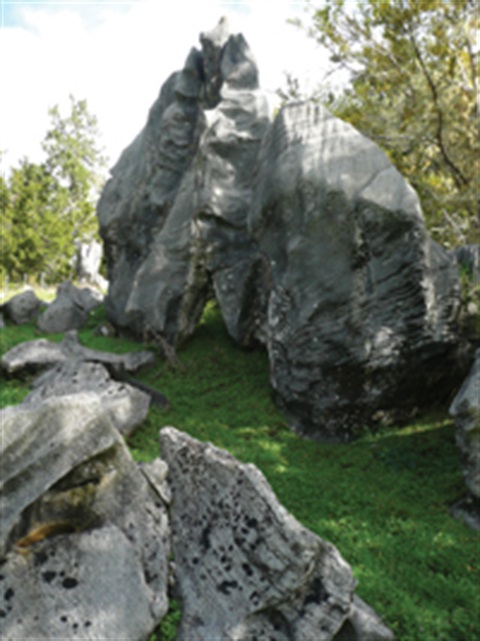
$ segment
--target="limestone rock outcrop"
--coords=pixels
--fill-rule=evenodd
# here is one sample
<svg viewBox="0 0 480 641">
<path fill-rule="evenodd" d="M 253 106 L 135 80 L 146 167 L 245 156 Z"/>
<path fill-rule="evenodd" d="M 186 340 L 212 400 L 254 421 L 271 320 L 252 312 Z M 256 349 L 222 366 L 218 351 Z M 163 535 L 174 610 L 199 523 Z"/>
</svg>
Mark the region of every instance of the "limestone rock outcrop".
<svg viewBox="0 0 480 641">
<path fill-rule="evenodd" d="M 161 454 L 169 468 L 168 479 L 172 494 L 170 513 L 177 588 L 182 604 L 182 619 L 177 641 L 203 641 L 207 639 L 246 641 L 254 638 L 281 641 L 357 639 L 373 641 L 389 641 L 394 637 L 370 608 L 354 595 L 355 582 L 350 568 L 333 545 L 324 541 L 297 522 L 279 503 L 261 472 L 254 465 L 242 464 L 226 452 L 208 444 L 202 443 L 171 427 L 161 429 Z"/>
<path fill-rule="evenodd" d="M 258 70 L 243 36 L 230 36 L 224 20 L 212 32 L 201 35 L 201 50 L 192 49 L 182 71 L 173 74 L 163 86 L 142 132 L 120 157 L 103 192 L 97 210 L 106 255 L 110 284 L 106 305 L 112 324 L 131 329 L 140 337 L 152 332 L 174 346 L 191 336 L 208 297 L 216 297 L 230 335 L 243 346 L 265 343 L 269 353 L 272 385 L 278 401 L 295 431 L 322 440 L 348 441 L 366 426 L 409 417 L 422 405 L 445 400 L 464 372 L 459 345 L 460 287 L 456 259 L 429 239 L 417 195 L 375 143 L 319 106 L 308 104 L 286 105 L 271 123 L 266 98 L 258 87 Z"/>
<path fill-rule="evenodd" d="M 123 153 L 103 191 L 98 207 L 100 231 L 104 241 L 110 284 L 106 305 L 111 319 L 116 325 L 129 327 L 141 335 L 147 328 L 159 333 L 172 344 L 180 342 L 191 335 L 207 300 L 215 293 L 231 335 L 245 346 L 256 340 L 263 340 L 267 290 L 262 280 L 264 262 L 247 230 L 247 217 L 251 196 L 251 185 L 259 146 L 270 121 L 267 99 L 258 88 L 258 71 L 247 43 L 241 35 L 230 35 L 225 21 L 221 21 L 215 30 L 201 35 L 202 50 L 192 49 L 182 71 L 173 74 L 163 86 L 158 99 L 151 109 L 145 129 Z"/>
<path fill-rule="evenodd" d="M 400 418 L 420 405 L 445 398 L 458 376 L 458 318 L 460 307 L 460 287 L 455 261 L 428 237 L 417 195 L 376 144 L 317 104 L 296 104 L 283 107 L 260 149 L 249 222 L 250 230 L 270 265 L 272 285 L 268 311 L 268 344 L 273 388 L 293 427 L 305 435 L 326 440 L 348 440 L 366 424 L 393 417 Z"/>
<path fill-rule="evenodd" d="M 2 582 L 4 602 L 1 612 L 2 639 L 9 641 L 22 638 L 102 639 L 111 638 L 146 639 L 168 610 L 167 588 L 169 549 L 168 517 L 165 506 L 154 487 L 133 461 L 121 437 L 112 424 L 109 411 L 96 394 L 76 394 L 7 408 L 1 412 L 2 436 L 0 495 Z"/>
</svg>

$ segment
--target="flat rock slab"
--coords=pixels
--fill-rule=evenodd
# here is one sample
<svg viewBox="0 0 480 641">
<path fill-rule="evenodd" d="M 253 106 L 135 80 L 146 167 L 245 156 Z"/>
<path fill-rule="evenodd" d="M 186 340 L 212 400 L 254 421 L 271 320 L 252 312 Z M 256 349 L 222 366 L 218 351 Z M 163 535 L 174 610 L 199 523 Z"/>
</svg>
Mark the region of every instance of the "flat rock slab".
<svg viewBox="0 0 480 641">
<path fill-rule="evenodd" d="M 84 393 L 51 398 L 6 409 L 1 413 L 2 435 L 0 501 L 1 532 L 0 549 L 3 601 L 0 605 L 2 639 L 121 639 L 145 641 L 168 610 L 167 588 L 170 540 L 166 507 L 154 484 L 135 463 L 113 423 L 110 410 L 98 395 Z"/>
<path fill-rule="evenodd" d="M 354 601 L 355 582 L 350 568 L 335 548 L 298 523 L 279 503 L 263 475 L 255 466 L 242 464 L 226 452 L 208 444 L 202 443 L 170 427 L 161 429 L 161 454 L 169 468 L 168 480 L 173 494 L 170 512 L 177 584 L 182 606 L 182 619 L 177 641 L 197 641 L 209 639 L 227 639 L 233 641 L 249 641 L 254 638 L 281 641 L 312 640 L 333 641 L 342 630 L 352 633 L 342 638 L 389 641 L 394 637 L 373 612 L 360 601 Z"/>
<path fill-rule="evenodd" d="M 99 363 L 72 360 L 64 363 L 58 363 L 35 380 L 32 386 L 34 390 L 24 399 L 24 404 L 40 404 L 47 398 L 70 395 L 85 392 L 90 392 L 99 396 L 105 408 L 109 409 L 115 427 L 123 436 L 128 437 L 142 424 L 148 414 L 150 403 L 150 395 L 124 382 L 118 382 L 112 379 L 107 369 Z"/>
<path fill-rule="evenodd" d="M 53 343 L 44 338 L 19 344 L 10 350 L 2 357 L 1 367 L 9 375 L 19 374 L 23 371 L 33 371 L 45 369 L 57 363 L 67 362 L 71 360 L 96 362 L 106 366 L 115 367 L 128 373 L 133 373 L 143 367 L 152 365 L 155 360 L 154 353 L 146 351 L 134 352 L 120 355 L 86 348 L 80 344 L 76 331 L 72 331 L 65 334 L 64 340 L 59 343 Z"/>
</svg>

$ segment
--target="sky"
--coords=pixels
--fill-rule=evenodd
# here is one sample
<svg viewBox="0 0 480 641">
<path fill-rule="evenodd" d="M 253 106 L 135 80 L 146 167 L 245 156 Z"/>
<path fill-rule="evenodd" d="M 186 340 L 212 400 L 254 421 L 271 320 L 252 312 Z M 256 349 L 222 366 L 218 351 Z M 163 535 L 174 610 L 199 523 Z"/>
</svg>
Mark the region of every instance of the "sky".
<svg viewBox="0 0 480 641">
<path fill-rule="evenodd" d="M 113 0 L 43 1 L 1 0 L 0 37 L 1 82 L 0 117 L 0 149 L 2 153 L 2 173 L 5 177 L 24 155 L 34 162 L 43 160 L 41 145 L 49 126 L 48 109 L 57 104 L 65 117 L 68 111 L 70 93 L 77 99 L 86 99 L 89 111 L 97 117 L 101 140 L 110 167 L 114 164 L 122 151 L 144 126 L 149 109 L 158 95 L 161 85 L 172 72 L 181 69 L 191 48 L 199 45 L 199 32 L 212 30 L 222 16 L 227 16 L 232 33 L 242 32 L 251 48 L 259 66 L 261 87 L 274 99 L 276 89 L 285 84 L 284 71 L 300 78 L 305 91 L 317 84 L 328 57 L 306 36 L 287 22 L 288 18 L 306 18 L 307 1 L 271 0 L 139 0 L 120 2 Z"/>
</svg>

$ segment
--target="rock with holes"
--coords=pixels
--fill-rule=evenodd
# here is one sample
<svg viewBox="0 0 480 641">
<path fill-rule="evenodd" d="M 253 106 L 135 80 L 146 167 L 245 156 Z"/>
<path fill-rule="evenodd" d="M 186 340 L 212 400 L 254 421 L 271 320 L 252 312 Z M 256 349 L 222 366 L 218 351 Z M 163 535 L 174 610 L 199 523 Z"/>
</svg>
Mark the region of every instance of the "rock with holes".
<svg viewBox="0 0 480 641">
<path fill-rule="evenodd" d="M 177 640 L 182 641 L 199 641 L 207 639 L 223 639 L 233 641 L 249 641 L 254 638 L 279 641 L 351 639 L 366 641 L 386 641 L 394 638 L 374 612 L 354 595 L 355 582 L 350 568 L 333 545 L 324 541 L 297 522 L 279 503 L 261 472 L 255 466 L 242 464 L 227 453 L 209 444 L 201 443 L 169 426 L 161 430 L 161 453 L 169 467 L 168 479 L 172 494 L 170 512 L 177 587 L 182 604 L 182 620 Z"/>
<path fill-rule="evenodd" d="M 456 441 L 461 453 L 464 477 L 469 491 L 478 502 L 480 498 L 480 349 L 477 349 L 475 357 L 475 361 L 469 374 L 453 400 L 449 410 L 450 414 L 454 419 L 457 428 Z"/>
<path fill-rule="evenodd" d="M 118 354 L 85 348 L 80 344 L 77 332 L 73 330 L 68 332 L 60 343 L 55 343 L 46 339 L 39 339 L 21 343 L 4 354 L 1 360 L 1 366 L 4 372 L 10 375 L 17 375 L 27 371 L 35 371 L 47 369 L 58 363 L 63 363 L 69 361 L 84 361 L 100 363 L 109 368 L 132 373 L 143 367 L 151 366 L 155 360 L 154 353 L 147 351 L 132 352 L 124 354 Z"/>
<path fill-rule="evenodd" d="M 250 230 L 270 264 L 272 287 L 268 310 L 268 346 L 272 383 L 278 399 L 295 430 L 317 439 L 347 441 L 367 424 L 374 425 L 379 421 L 406 418 L 419 406 L 447 399 L 454 381 L 463 374 L 459 361 L 459 334 L 460 286 L 455 261 L 427 235 L 418 196 L 376 144 L 320 106 L 311 103 L 284 106 L 263 142 L 259 155 L 249 222 Z"/>
<path fill-rule="evenodd" d="M 141 425 L 147 416 L 150 404 L 150 395 L 125 382 L 118 382 L 112 379 L 107 369 L 99 363 L 72 360 L 63 363 L 59 363 L 38 377 L 33 384 L 33 390 L 26 398 L 24 403 L 35 404 L 42 403 L 46 398 L 70 395 L 85 392 L 90 392 L 99 396 L 105 408 L 109 410 L 114 426 L 123 436 L 128 437 Z"/>
<path fill-rule="evenodd" d="M 260 143 L 269 125 L 269 109 L 265 94 L 258 89 L 258 71 L 247 43 L 242 35 L 231 35 L 223 19 L 215 30 L 201 35 L 201 50 L 192 49 L 182 71 L 172 75 L 164 85 L 142 132 L 123 153 L 103 191 L 98 207 L 100 231 L 104 241 L 110 284 L 106 305 L 111 319 L 117 325 L 129 327 L 141 335 L 146 330 L 154 330 L 172 344 L 180 342 L 192 334 L 206 301 L 216 295 L 229 332 L 240 343 L 246 345 L 265 338 L 265 314 L 268 291 L 265 264 L 247 230 L 247 216 L 251 198 L 251 184 Z"/>
<path fill-rule="evenodd" d="M 113 425 L 110 411 L 96 394 L 81 393 L 8 408 L 2 411 L 2 475 L 0 483 L 0 514 L 2 522 L 0 557 L 2 564 L 2 640 L 34 638 L 90 639 L 125 638 L 142 641 L 148 637 L 167 611 L 167 584 L 169 549 L 169 534 L 166 508 L 158 491 L 132 459 L 123 440 Z"/>
<path fill-rule="evenodd" d="M 94 309 L 102 303 L 103 297 L 100 293 L 90 288 L 78 288 L 73 285 L 71 281 L 66 281 L 58 286 L 56 298 L 47 308 L 39 318 L 37 324 L 40 330 L 47 333 L 59 333 L 81 328 L 87 321 L 89 312 Z"/>
<path fill-rule="evenodd" d="M 40 311 L 41 302 L 32 290 L 28 290 L 14 296 L 3 305 L 3 310 L 7 319 L 17 325 L 26 324 L 35 321 Z"/>
</svg>

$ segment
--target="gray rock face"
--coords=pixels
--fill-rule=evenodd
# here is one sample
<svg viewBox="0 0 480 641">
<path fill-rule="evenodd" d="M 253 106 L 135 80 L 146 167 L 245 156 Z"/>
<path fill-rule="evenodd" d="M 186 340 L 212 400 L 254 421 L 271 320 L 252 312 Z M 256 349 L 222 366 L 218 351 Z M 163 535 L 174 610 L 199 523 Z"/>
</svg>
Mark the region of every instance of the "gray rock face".
<svg viewBox="0 0 480 641">
<path fill-rule="evenodd" d="M 37 325 L 40 330 L 47 333 L 59 333 L 81 328 L 86 322 L 90 311 L 102 303 L 103 297 L 100 293 L 88 288 L 76 288 L 69 280 L 58 286 L 56 299 L 51 303 L 39 318 Z"/>
<path fill-rule="evenodd" d="M 263 338 L 267 294 L 260 275 L 264 272 L 263 261 L 249 235 L 246 226 L 254 167 L 260 143 L 269 124 L 268 101 L 258 88 L 258 72 L 247 44 L 241 35 L 230 36 L 224 20 L 216 29 L 201 36 L 202 51 L 192 49 L 183 70 L 172 75 L 162 88 L 159 98 L 152 108 L 145 129 L 124 153 L 114 168 L 98 205 L 100 229 L 105 245 L 110 285 L 106 303 L 110 317 L 115 324 L 129 327 L 140 334 L 148 328 L 160 333 L 173 345 L 191 335 L 206 302 L 215 293 L 231 335 L 243 345 Z"/>
<path fill-rule="evenodd" d="M 126 372 L 132 373 L 143 367 L 151 365 L 155 362 L 154 353 L 146 351 L 134 352 L 123 354 L 117 354 L 95 350 L 84 347 L 80 344 L 76 330 L 66 333 L 63 342 L 55 343 L 42 339 L 21 343 L 10 350 L 2 357 L 1 364 L 2 369 L 9 375 L 17 374 L 25 370 L 34 371 L 46 369 L 58 363 L 64 363 L 68 361 L 86 361 L 100 363 L 108 367 L 117 368 Z"/>
<path fill-rule="evenodd" d="M 169 467 L 168 479 L 172 493 L 170 512 L 177 584 L 182 604 L 182 620 L 177 640 L 184 641 L 215 639 L 242 641 L 254 638 L 284 641 L 349 639 L 387 641 L 394 637 L 370 608 L 354 597 L 355 581 L 349 567 L 335 548 L 304 528 L 280 505 L 260 471 L 252 465 L 244 465 L 225 452 L 209 444 L 203 444 L 172 428 L 161 430 L 161 452 Z"/>
<path fill-rule="evenodd" d="M 37 378 L 33 384 L 33 391 L 25 398 L 24 403 L 35 404 L 41 403 L 47 398 L 71 395 L 86 392 L 90 392 L 99 396 L 105 409 L 109 411 L 115 428 L 125 437 L 132 435 L 137 428 L 142 424 L 148 414 L 150 403 L 150 396 L 144 392 L 124 382 L 119 383 L 111 378 L 106 368 L 98 363 L 72 360 L 63 363 L 59 363 Z"/>
<path fill-rule="evenodd" d="M 454 419 L 457 428 L 456 441 L 461 453 L 464 477 L 469 491 L 476 499 L 480 499 L 480 348 L 476 353 L 475 361 L 469 374 L 454 399 L 449 410 L 450 414 Z"/>
<path fill-rule="evenodd" d="M 104 279 L 99 273 L 103 252 L 102 244 L 96 241 L 79 243 L 77 247 L 76 268 L 75 270 L 78 278 L 81 282 L 86 282 L 99 285 L 103 283 Z"/>
<path fill-rule="evenodd" d="M 296 431 L 323 440 L 349 440 L 364 424 L 371 424 L 382 418 L 398 417 L 419 405 L 440 400 L 455 381 L 458 334 L 456 323 L 460 307 L 460 288 L 455 264 L 445 251 L 428 239 L 417 194 L 391 164 L 383 152 L 371 141 L 318 105 L 297 104 L 283 108 L 261 146 L 249 224 L 251 231 L 270 264 L 272 284 L 268 315 L 271 380 L 279 401 Z"/>
<path fill-rule="evenodd" d="M 147 638 L 166 612 L 169 541 L 167 514 L 160 496 L 131 458 L 123 440 L 113 426 L 109 410 L 96 394 L 76 394 L 8 408 L 1 413 L 2 431 L 2 475 L 0 483 L 0 505 L 2 524 L 0 545 L 4 598 L 2 618 L 2 638 L 8 640 L 34 638 L 90 639 L 123 638 L 141 641 Z"/>
<path fill-rule="evenodd" d="M 30 323 L 36 320 L 40 310 L 41 302 L 32 290 L 28 290 L 24 292 L 13 296 L 3 307 L 6 317 L 12 322 L 17 325 Z"/>
</svg>

